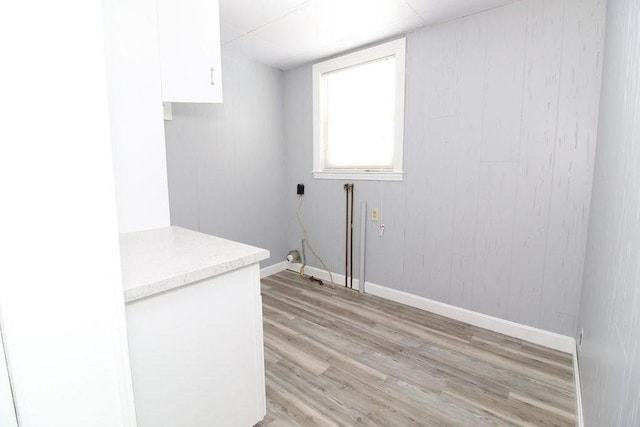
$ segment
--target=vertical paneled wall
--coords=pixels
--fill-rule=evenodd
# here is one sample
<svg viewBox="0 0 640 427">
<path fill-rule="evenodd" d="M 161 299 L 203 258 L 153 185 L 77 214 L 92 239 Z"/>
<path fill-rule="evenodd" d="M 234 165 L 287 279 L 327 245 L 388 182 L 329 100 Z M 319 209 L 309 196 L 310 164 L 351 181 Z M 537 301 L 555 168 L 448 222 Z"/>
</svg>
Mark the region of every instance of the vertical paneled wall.
<svg viewBox="0 0 640 427">
<path fill-rule="evenodd" d="M 285 176 L 283 130 L 283 75 L 282 71 L 223 54 L 223 80 L 224 104 L 173 104 L 173 120 L 165 121 L 171 224 L 265 248 L 271 250 L 271 259 L 265 262 L 266 266 L 282 261 L 286 256 L 284 212 L 284 198 Z"/>
<path fill-rule="evenodd" d="M 579 351 L 579 358 L 586 426 L 640 426 L 640 144 L 640 3 L 636 0 L 608 0 L 607 29 L 599 126 L 588 241 L 579 326 L 584 330 L 583 346 Z"/>
<path fill-rule="evenodd" d="M 513 321 L 569 335 L 575 333 L 581 285 L 596 134 L 605 9 L 601 0 L 525 0 L 408 34 L 405 135 L 405 178 L 403 182 L 356 182 L 355 199 L 380 209 L 380 223 L 368 222 L 367 281 Z M 285 128 L 287 179 L 287 241 L 290 248 L 300 247 L 300 232 L 295 217 L 295 183 L 302 182 L 308 186 L 302 209 L 311 241 L 334 271 L 344 272 L 344 182 L 312 179 L 312 117 L 311 66 L 305 66 L 285 73 Z M 378 237 L 378 224 L 385 223 L 384 237 Z"/>
</svg>

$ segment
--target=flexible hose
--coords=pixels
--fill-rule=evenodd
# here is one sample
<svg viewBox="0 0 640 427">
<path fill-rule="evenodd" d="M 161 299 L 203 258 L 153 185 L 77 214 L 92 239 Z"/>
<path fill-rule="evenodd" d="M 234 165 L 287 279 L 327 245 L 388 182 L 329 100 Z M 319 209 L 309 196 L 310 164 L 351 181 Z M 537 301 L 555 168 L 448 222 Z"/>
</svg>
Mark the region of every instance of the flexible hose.
<svg viewBox="0 0 640 427">
<path fill-rule="evenodd" d="M 303 252 L 305 244 L 320 263 L 324 269 L 328 272 L 330 279 L 331 287 L 334 287 L 334 282 L 331 270 L 327 266 L 321 258 L 316 252 L 309 242 L 308 237 L 307 231 L 304 225 L 300 211 L 303 197 L 299 196 L 298 204 L 296 210 L 297 218 L 301 228 L 303 236 L 302 242 L 303 244 Z M 306 261 L 306 258 L 303 262 L 303 265 L 301 269 L 301 274 L 303 274 Z"/>
<path fill-rule="evenodd" d="M 305 238 L 301 239 L 301 248 L 302 256 L 301 260 L 302 262 L 302 266 L 300 267 L 299 274 L 303 277 L 305 273 L 304 272 L 306 264 L 305 242 L 305 240 L 304 239 Z"/>
</svg>

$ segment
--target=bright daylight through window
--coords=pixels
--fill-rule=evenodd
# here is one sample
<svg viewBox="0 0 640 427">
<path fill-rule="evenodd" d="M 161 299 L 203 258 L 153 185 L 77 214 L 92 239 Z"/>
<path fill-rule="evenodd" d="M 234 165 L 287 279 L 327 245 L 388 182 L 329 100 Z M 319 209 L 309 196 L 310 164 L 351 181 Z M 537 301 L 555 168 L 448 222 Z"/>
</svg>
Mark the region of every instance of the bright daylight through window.
<svg viewBox="0 0 640 427">
<path fill-rule="evenodd" d="M 402 180 L 402 158 L 403 138 L 405 39 L 400 39 L 313 65 L 314 105 L 314 177 L 335 179 Z"/>
</svg>

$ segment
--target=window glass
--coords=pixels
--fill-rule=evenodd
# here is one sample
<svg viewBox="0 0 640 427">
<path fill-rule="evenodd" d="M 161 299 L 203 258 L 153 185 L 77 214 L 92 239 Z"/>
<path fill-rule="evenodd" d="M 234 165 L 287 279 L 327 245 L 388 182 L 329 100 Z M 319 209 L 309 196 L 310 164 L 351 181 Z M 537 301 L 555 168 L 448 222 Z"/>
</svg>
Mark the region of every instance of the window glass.
<svg viewBox="0 0 640 427">
<path fill-rule="evenodd" d="M 324 110 L 325 142 L 325 168 L 393 168 L 394 140 L 396 68 L 395 57 L 392 56 L 324 74 L 325 100 Z"/>
<path fill-rule="evenodd" d="M 313 65 L 312 69 L 313 91 L 313 176 L 319 179 L 380 180 L 401 181 L 403 177 L 404 104 L 405 88 L 405 61 L 406 39 L 398 39 L 327 60 Z"/>
</svg>

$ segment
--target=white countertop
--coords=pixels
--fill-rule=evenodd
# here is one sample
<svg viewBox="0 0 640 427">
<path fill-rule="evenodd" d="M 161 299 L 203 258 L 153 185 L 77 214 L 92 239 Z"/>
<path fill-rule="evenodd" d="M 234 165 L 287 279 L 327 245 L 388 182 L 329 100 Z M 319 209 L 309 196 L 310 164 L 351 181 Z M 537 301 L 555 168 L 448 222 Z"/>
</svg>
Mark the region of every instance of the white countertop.
<svg viewBox="0 0 640 427">
<path fill-rule="evenodd" d="M 270 251 L 178 227 L 173 227 L 121 234 L 120 241 L 125 302 L 129 302 L 188 284 L 256 263 L 270 257 Z"/>
</svg>

